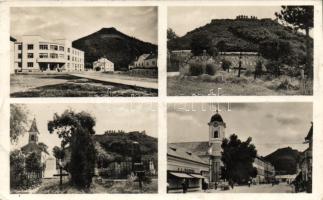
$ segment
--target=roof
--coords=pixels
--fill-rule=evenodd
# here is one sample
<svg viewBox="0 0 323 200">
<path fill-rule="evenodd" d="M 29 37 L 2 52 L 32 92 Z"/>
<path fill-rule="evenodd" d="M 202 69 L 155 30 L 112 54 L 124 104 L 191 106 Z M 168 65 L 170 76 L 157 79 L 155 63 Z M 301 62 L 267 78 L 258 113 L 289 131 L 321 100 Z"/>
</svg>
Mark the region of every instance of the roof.
<svg viewBox="0 0 323 200">
<path fill-rule="evenodd" d="M 309 141 L 312 140 L 313 136 L 313 122 L 311 126 L 311 127 L 306 137 L 305 136 L 305 141 Z"/>
<path fill-rule="evenodd" d="M 176 157 L 183 159 L 189 160 L 195 162 L 208 165 L 208 163 L 204 161 L 197 155 L 189 150 L 178 146 L 174 144 L 168 144 L 167 152 L 167 156 L 168 155 Z"/>
<path fill-rule="evenodd" d="M 21 150 L 25 153 L 34 152 L 40 153 L 41 152 L 41 148 L 37 145 L 39 144 L 33 143 L 28 143 L 28 144 L 22 147 L 21 146 Z"/>
<path fill-rule="evenodd" d="M 212 116 L 210 120 L 210 122 L 215 122 L 213 121 L 220 122 L 224 122 L 222 117 L 218 112 L 217 110 L 217 113 Z"/>
<path fill-rule="evenodd" d="M 157 55 L 155 54 L 150 54 L 149 56 L 145 58 L 145 60 L 152 59 L 157 59 Z"/>
<path fill-rule="evenodd" d="M 170 145 L 174 145 L 178 147 L 186 149 L 199 156 L 203 156 L 208 154 L 207 153 L 209 148 L 209 142 L 207 141 L 201 141 L 199 142 L 186 142 L 174 143 L 170 143 Z"/>
<path fill-rule="evenodd" d="M 14 37 L 10 36 L 10 41 L 15 42 L 17 41 Z"/>
<path fill-rule="evenodd" d="M 36 119 L 34 118 L 31 126 L 28 132 L 37 132 L 39 135 L 38 127 L 37 129 Z"/>
</svg>

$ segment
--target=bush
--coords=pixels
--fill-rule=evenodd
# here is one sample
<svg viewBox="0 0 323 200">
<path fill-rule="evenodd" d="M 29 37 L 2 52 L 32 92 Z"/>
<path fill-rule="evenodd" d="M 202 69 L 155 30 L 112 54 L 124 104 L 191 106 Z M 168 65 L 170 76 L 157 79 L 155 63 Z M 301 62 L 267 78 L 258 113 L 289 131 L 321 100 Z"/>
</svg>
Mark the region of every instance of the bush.
<svg viewBox="0 0 323 200">
<path fill-rule="evenodd" d="M 191 63 L 190 65 L 189 72 L 190 70 L 190 75 L 193 76 L 198 76 L 202 74 L 203 74 L 203 64 L 197 63 Z"/>
<path fill-rule="evenodd" d="M 228 70 L 232 64 L 231 61 L 224 59 L 222 59 L 222 63 L 221 68 L 222 66 L 223 70 Z"/>
<path fill-rule="evenodd" d="M 280 68 L 281 63 L 277 61 L 271 61 L 267 63 L 266 68 L 268 72 L 277 77 L 281 75 Z"/>
<path fill-rule="evenodd" d="M 206 65 L 206 74 L 213 76 L 214 75 L 216 71 L 215 70 L 216 66 L 213 64 L 210 63 Z"/>
</svg>

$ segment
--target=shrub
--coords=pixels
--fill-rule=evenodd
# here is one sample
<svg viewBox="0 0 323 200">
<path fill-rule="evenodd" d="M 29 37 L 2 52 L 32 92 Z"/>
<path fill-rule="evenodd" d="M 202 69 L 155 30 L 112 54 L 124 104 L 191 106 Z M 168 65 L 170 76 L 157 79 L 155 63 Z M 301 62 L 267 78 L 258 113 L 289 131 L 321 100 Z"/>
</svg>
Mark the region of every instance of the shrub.
<svg viewBox="0 0 323 200">
<path fill-rule="evenodd" d="M 267 71 L 277 77 L 281 75 L 280 68 L 281 63 L 277 61 L 271 61 L 267 63 L 266 67 Z"/>
<path fill-rule="evenodd" d="M 215 73 L 216 72 L 215 69 L 216 66 L 213 64 L 210 63 L 206 65 L 206 74 L 213 76 Z"/>
<path fill-rule="evenodd" d="M 222 66 L 223 70 L 228 70 L 232 64 L 231 61 L 224 59 L 222 59 L 222 63 L 221 68 Z"/>
<path fill-rule="evenodd" d="M 193 76 L 197 76 L 203 74 L 203 64 L 197 63 L 191 63 L 190 65 L 189 72 L 190 70 L 190 75 Z"/>
</svg>

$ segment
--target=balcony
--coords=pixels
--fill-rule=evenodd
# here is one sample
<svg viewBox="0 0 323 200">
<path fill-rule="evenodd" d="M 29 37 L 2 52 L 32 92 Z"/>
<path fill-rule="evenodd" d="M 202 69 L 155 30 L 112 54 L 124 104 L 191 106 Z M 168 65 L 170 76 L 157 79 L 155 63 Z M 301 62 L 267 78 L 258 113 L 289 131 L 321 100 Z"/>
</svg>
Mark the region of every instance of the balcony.
<svg viewBox="0 0 323 200">
<path fill-rule="evenodd" d="M 37 58 L 37 62 L 40 63 L 65 63 L 66 61 L 66 59 L 62 58 Z"/>
</svg>

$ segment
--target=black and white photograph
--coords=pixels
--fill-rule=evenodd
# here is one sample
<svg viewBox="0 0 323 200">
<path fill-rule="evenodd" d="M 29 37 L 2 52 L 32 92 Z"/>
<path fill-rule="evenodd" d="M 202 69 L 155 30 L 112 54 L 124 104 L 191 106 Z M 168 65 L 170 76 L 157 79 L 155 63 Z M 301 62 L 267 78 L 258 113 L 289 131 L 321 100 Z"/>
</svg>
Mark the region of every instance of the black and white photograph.
<svg viewBox="0 0 323 200">
<path fill-rule="evenodd" d="M 126 103 L 94 104 L 38 104 L 10 104 L 10 194 L 72 194 L 95 193 L 158 193 L 158 152 L 157 147 L 158 126 L 157 103 Z"/>
<path fill-rule="evenodd" d="M 10 51 L 11 55 L 10 70 L 10 97 L 121 97 L 158 96 L 158 73 L 157 58 L 158 54 L 157 39 L 158 14 L 157 7 L 142 6 L 132 7 L 10 7 Z"/>
<path fill-rule="evenodd" d="M 313 95 L 313 60 L 314 6 L 310 5 L 300 6 L 287 5 L 277 6 L 246 6 L 188 6 L 168 7 L 167 52 L 167 95 L 173 96 L 272 96 Z M 183 24 L 183 19 L 188 22 Z"/>
<path fill-rule="evenodd" d="M 168 104 L 167 124 L 167 193 L 188 193 L 192 192 L 217 193 L 312 193 L 313 118 L 313 112 L 312 103 L 300 103 L 184 103 Z"/>
</svg>

